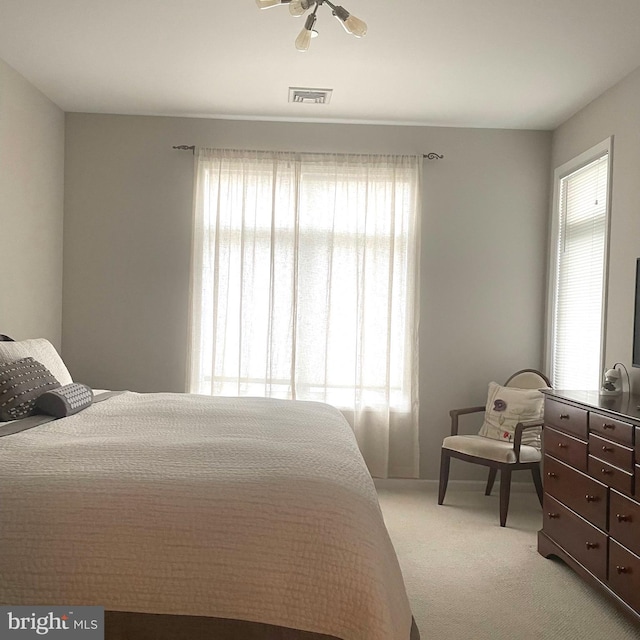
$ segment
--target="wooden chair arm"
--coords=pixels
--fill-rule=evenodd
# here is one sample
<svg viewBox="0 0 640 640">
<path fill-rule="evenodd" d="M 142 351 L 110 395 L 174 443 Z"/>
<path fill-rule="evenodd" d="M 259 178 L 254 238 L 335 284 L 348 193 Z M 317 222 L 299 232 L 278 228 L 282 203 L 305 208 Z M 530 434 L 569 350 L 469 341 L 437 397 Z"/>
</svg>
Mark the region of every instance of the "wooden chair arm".
<svg viewBox="0 0 640 640">
<path fill-rule="evenodd" d="M 516 461 L 519 462 L 519 458 L 520 454 L 522 437 L 525 430 L 544 426 L 542 420 L 533 420 L 535 421 L 520 422 L 516 424 L 514 431 L 514 437 L 513 446 L 514 452 L 516 456 Z"/>
<path fill-rule="evenodd" d="M 486 408 L 483 404 L 483 406 L 477 406 L 451 410 L 449 414 L 451 418 L 451 435 L 453 436 L 458 435 L 458 417 L 462 415 L 480 412 L 484 412 Z"/>
</svg>

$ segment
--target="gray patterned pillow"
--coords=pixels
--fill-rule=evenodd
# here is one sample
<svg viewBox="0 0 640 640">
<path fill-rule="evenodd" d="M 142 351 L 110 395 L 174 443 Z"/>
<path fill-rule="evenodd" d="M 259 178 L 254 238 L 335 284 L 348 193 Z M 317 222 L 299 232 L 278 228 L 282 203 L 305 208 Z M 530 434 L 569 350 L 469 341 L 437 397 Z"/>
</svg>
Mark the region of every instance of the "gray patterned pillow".
<svg viewBox="0 0 640 640">
<path fill-rule="evenodd" d="M 93 401 L 93 394 L 92 389 L 82 384 L 76 383 L 72 383 L 47 392 L 39 396 L 36 402 L 36 407 L 42 412 L 57 418 L 66 417 L 75 414 L 91 405 Z"/>
<path fill-rule="evenodd" d="M 22 418 L 31 415 L 36 412 L 35 404 L 38 397 L 48 391 L 60 387 L 60 383 L 44 365 L 30 357 L 6 363 L 0 363 L 0 421 L 8 421 Z"/>
</svg>

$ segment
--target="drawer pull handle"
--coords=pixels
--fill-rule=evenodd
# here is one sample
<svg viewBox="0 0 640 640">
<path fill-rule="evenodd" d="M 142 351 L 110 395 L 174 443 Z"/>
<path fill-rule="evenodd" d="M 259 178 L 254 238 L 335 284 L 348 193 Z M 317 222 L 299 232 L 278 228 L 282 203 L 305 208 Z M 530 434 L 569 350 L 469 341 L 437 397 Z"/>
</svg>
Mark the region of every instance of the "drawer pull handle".
<svg viewBox="0 0 640 640">
<path fill-rule="evenodd" d="M 630 516 L 621 514 L 617 514 L 616 517 L 617 521 L 620 522 L 631 522 L 631 520 L 632 520 Z"/>
<path fill-rule="evenodd" d="M 562 449 L 564 448 L 568 448 L 568 445 L 560 442 L 559 444 L 558 442 L 558 448 Z"/>
<path fill-rule="evenodd" d="M 615 450 L 612 447 L 602 446 L 602 451 L 605 452 L 612 452 Z"/>
<path fill-rule="evenodd" d="M 608 469 L 602 468 L 601 471 L 603 475 L 612 475 L 613 473 L 614 472 Z"/>
<path fill-rule="evenodd" d="M 558 477 L 556 473 L 554 472 L 547 472 L 547 476 L 550 478 L 556 478 Z"/>
<path fill-rule="evenodd" d="M 615 425 L 610 423 L 603 423 L 603 425 L 602 425 L 605 430 L 608 429 L 615 429 Z"/>
<path fill-rule="evenodd" d="M 566 419 L 566 420 L 570 419 L 570 418 L 569 414 L 560 414 L 560 416 L 559 416 L 561 420 Z"/>
<path fill-rule="evenodd" d="M 551 513 L 551 512 L 547 514 L 550 519 L 557 519 L 560 517 L 558 513 Z"/>
<path fill-rule="evenodd" d="M 620 574 L 625 574 L 630 573 L 630 569 L 627 567 L 617 565 L 616 568 L 617 573 Z"/>
<path fill-rule="evenodd" d="M 597 496 L 589 495 L 587 494 L 585 497 L 586 501 L 589 502 L 596 502 L 598 501 L 598 497 Z"/>
<path fill-rule="evenodd" d="M 596 549 L 600 546 L 598 545 L 600 544 L 591 542 L 586 542 L 586 549 L 589 550 Z"/>
</svg>

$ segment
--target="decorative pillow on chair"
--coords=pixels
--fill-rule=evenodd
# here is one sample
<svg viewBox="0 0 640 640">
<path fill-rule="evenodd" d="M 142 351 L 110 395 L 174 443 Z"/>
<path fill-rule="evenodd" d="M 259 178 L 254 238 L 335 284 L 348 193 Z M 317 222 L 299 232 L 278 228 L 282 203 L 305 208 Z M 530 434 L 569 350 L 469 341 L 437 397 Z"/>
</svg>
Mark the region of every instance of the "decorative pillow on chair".
<svg viewBox="0 0 640 640">
<path fill-rule="evenodd" d="M 7 363 L 0 363 L 0 421 L 16 420 L 31 415 L 36 412 L 35 404 L 38 397 L 48 391 L 60 387 L 60 383 L 43 364 L 30 357 Z"/>
<path fill-rule="evenodd" d="M 14 361 L 25 358 L 30 357 L 43 364 L 57 380 L 62 385 L 72 384 L 73 380 L 69 372 L 62 359 L 52 344 L 47 340 L 42 338 L 19 341 L 0 341 L 0 363 L 5 363 Z"/>
<path fill-rule="evenodd" d="M 49 415 L 59 418 L 66 417 L 77 413 L 91 405 L 93 401 L 93 394 L 92 389 L 83 384 L 73 383 L 51 391 L 49 391 L 39 396 L 36 402 L 36 407 L 41 411 Z"/>
<path fill-rule="evenodd" d="M 492 381 L 489 385 L 488 397 L 485 412 L 485 419 L 481 429 L 479 435 L 507 442 L 513 442 L 516 423 L 543 419 L 544 395 L 537 389 L 522 389 L 502 386 Z M 540 440 L 541 428 L 527 430 L 523 431 L 522 444 L 528 445 L 540 448 Z"/>
</svg>

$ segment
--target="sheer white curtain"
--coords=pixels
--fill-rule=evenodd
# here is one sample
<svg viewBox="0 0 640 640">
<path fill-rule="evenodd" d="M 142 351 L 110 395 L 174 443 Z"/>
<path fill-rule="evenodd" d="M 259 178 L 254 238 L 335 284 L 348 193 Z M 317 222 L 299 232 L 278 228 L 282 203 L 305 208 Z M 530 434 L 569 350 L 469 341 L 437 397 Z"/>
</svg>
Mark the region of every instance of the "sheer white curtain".
<svg viewBox="0 0 640 640">
<path fill-rule="evenodd" d="M 414 477 L 418 474 L 418 393 L 419 233 L 422 157 L 407 156 L 302 154 L 200 149 L 198 154 L 193 245 L 189 390 L 200 394 L 266 397 L 321 401 L 338 407 L 350 422 L 372 475 Z"/>
</svg>

